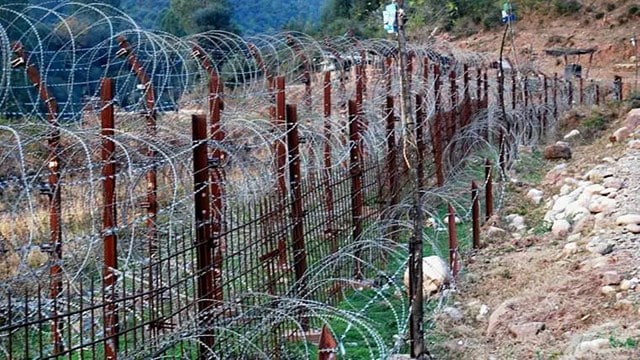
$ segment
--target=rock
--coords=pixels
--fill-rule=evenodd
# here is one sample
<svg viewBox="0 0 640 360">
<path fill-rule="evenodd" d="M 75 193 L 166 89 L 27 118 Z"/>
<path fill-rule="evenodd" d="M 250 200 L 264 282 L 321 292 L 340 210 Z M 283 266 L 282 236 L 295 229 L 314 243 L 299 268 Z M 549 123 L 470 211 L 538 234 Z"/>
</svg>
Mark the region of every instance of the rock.
<svg viewBox="0 0 640 360">
<path fill-rule="evenodd" d="M 612 188 L 616 190 L 617 190 L 621 189 L 623 185 L 623 181 L 621 179 L 613 177 L 609 177 L 611 178 L 604 179 L 603 184 L 602 184 L 604 188 Z"/>
<path fill-rule="evenodd" d="M 640 109 L 632 109 L 627 115 L 625 119 L 625 123 L 626 127 L 632 131 L 637 127 L 640 125 Z"/>
<path fill-rule="evenodd" d="M 461 223 L 461 219 L 456 216 L 455 217 L 454 223 L 456 224 L 460 224 Z M 448 225 L 449 218 L 447 215 L 443 220 L 444 224 Z"/>
<path fill-rule="evenodd" d="M 510 235 L 506 230 L 497 227 L 491 226 L 487 228 L 485 241 L 492 243 L 493 242 L 503 242 L 509 239 Z"/>
<path fill-rule="evenodd" d="M 597 165 L 597 166 L 585 174 L 585 179 L 591 181 L 595 183 L 598 183 L 602 181 L 606 178 L 614 176 L 613 175 L 613 174 L 606 166 L 602 165 Z"/>
<path fill-rule="evenodd" d="M 487 335 L 491 335 L 495 332 L 497 328 L 503 321 L 503 317 L 510 312 L 514 310 L 515 305 L 523 299 L 520 298 L 512 298 L 505 301 L 496 308 L 490 316 L 488 322 L 486 333 Z"/>
<path fill-rule="evenodd" d="M 580 202 L 573 202 L 568 205 L 564 211 L 565 211 L 566 216 L 570 217 L 571 218 L 576 219 L 583 216 L 589 215 L 592 213 Z"/>
<path fill-rule="evenodd" d="M 527 194 L 527 196 L 532 202 L 536 204 L 540 204 L 543 198 L 544 193 L 542 191 L 535 189 L 530 189 Z"/>
<path fill-rule="evenodd" d="M 38 268 L 42 266 L 47 262 L 49 258 L 47 254 L 41 251 L 40 247 L 36 246 L 31 247 L 26 259 L 28 266 L 32 268 Z"/>
<path fill-rule="evenodd" d="M 556 239 L 561 239 L 566 237 L 569 233 L 571 226 L 571 225 L 568 221 L 564 220 L 557 220 L 553 223 L 552 228 L 552 232 Z"/>
<path fill-rule="evenodd" d="M 514 214 L 507 216 L 507 221 L 509 221 L 510 222 L 509 227 L 516 230 L 517 231 L 522 231 L 526 229 L 525 220 L 523 216 L 522 216 Z"/>
<path fill-rule="evenodd" d="M 605 188 L 603 185 L 599 184 L 592 184 L 585 187 L 583 193 L 587 197 L 593 196 L 595 194 L 599 194 Z"/>
<path fill-rule="evenodd" d="M 611 253 L 613 251 L 614 245 L 605 241 L 598 237 L 593 237 L 589 243 L 587 244 L 586 249 L 590 252 L 595 254 L 604 255 Z"/>
<path fill-rule="evenodd" d="M 616 224 L 619 225 L 623 225 L 640 224 L 640 214 L 626 214 L 628 215 L 623 215 L 616 218 Z"/>
<path fill-rule="evenodd" d="M 589 210 L 593 213 L 608 213 L 615 209 L 616 205 L 616 201 L 607 197 L 599 196 L 594 197 L 589 205 Z"/>
<path fill-rule="evenodd" d="M 630 129 L 625 126 L 620 128 L 616 130 L 610 138 L 613 141 L 621 142 L 625 140 L 629 137 L 630 133 Z"/>
<path fill-rule="evenodd" d="M 581 217 L 574 222 L 572 232 L 574 234 L 579 234 L 586 233 L 590 232 L 593 228 L 595 223 L 595 218 L 593 215 L 589 214 L 589 215 Z"/>
<path fill-rule="evenodd" d="M 601 293 L 607 296 L 609 296 L 614 295 L 617 291 L 618 290 L 614 287 L 609 285 L 605 286 L 604 285 L 601 289 Z"/>
<path fill-rule="evenodd" d="M 636 224 L 630 224 L 625 227 L 625 229 L 634 234 L 640 234 L 640 225 Z"/>
<path fill-rule="evenodd" d="M 623 279 L 621 275 L 614 271 L 608 271 L 602 274 L 601 275 L 601 281 L 602 285 L 606 286 L 607 285 L 619 285 Z"/>
<path fill-rule="evenodd" d="M 621 311 L 629 312 L 633 312 L 635 309 L 634 303 L 630 300 L 626 299 L 622 299 L 617 301 L 614 305 L 614 309 Z"/>
<path fill-rule="evenodd" d="M 600 192 L 599 195 L 610 197 L 613 196 L 614 198 L 617 194 L 616 191 L 618 190 L 614 188 L 606 188 Z"/>
<path fill-rule="evenodd" d="M 610 219 L 606 216 L 605 217 L 605 213 L 599 213 L 594 216 L 594 229 L 602 229 L 610 227 L 611 223 Z"/>
<path fill-rule="evenodd" d="M 576 198 L 570 195 L 566 195 L 560 197 L 555 201 L 553 206 L 552 209 L 553 212 L 558 213 L 563 212 L 567 207 L 570 203 L 571 204 L 575 199 Z"/>
<path fill-rule="evenodd" d="M 528 322 L 530 323 L 518 324 L 513 324 L 509 326 L 509 332 L 513 335 L 518 339 L 525 339 L 533 337 L 538 334 L 545 329 L 546 326 L 544 322 Z"/>
<path fill-rule="evenodd" d="M 545 175 L 544 183 L 545 182 L 546 183 L 555 184 L 561 180 L 566 171 L 567 165 L 563 163 L 556 166 Z"/>
<path fill-rule="evenodd" d="M 628 148 L 631 149 L 637 150 L 640 149 L 640 140 L 630 140 L 628 144 Z"/>
<path fill-rule="evenodd" d="M 556 144 L 545 146 L 543 153 L 544 158 L 548 160 L 565 159 L 571 159 L 572 156 L 571 152 L 571 148 L 565 143 L 560 144 L 556 143 Z"/>
<path fill-rule="evenodd" d="M 585 341 L 578 344 L 574 352 L 573 356 L 577 359 L 583 359 L 590 358 L 603 350 L 610 348 L 610 341 L 607 339 L 594 339 L 596 340 Z"/>
<path fill-rule="evenodd" d="M 564 140 L 568 140 L 577 136 L 580 135 L 580 131 L 576 129 L 575 129 L 567 133 L 563 138 Z"/>
<path fill-rule="evenodd" d="M 616 159 L 612 157 L 605 157 L 601 160 L 606 163 L 613 164 L 616 162 Z"/>
<path fill-rule="evenodd" d="M 454 322 L 460 322 L 462 321 L 464 317 L 461 311 L 458 309 L 454 307 L 446 307 L 442 309 L 442 313 L 444 314 Z"/>
<path fill-rule="evenodd" d="M 482 318 L 485 318 L 489 313 L 489 308 L 486 304 L 482 304 L 480 307 L 479 313 L 478 316 Z"/>
<path fill-rule="evenodd" d="M 441 290 L 444 285 L 450 284 L 452 277 L 448 264 L 438 256 L 430 256 L 422 258 L 423 276 L 423 297 L 427 299 Z M 404 274 L 404 284 L 408 291 L 409 287 L 409 268 L 407 267 Z"/>
<path fill-rule="evenodd" d="M 625 279 L 620 282 L 620 290 L 625 291 L 631 290 L 636 288 L 638 284 L 638 283 L 637 279 L 633 279 L 629 280 Z"/>
<path fill-rule="evenodd" d="M 563 254 L 568 257 L 569 256 L 575 254 L 579 252 L 579 248 L 576 242 L 571 242 L 566 244 L 565 245 L 563 248 Z"/>
</svg>

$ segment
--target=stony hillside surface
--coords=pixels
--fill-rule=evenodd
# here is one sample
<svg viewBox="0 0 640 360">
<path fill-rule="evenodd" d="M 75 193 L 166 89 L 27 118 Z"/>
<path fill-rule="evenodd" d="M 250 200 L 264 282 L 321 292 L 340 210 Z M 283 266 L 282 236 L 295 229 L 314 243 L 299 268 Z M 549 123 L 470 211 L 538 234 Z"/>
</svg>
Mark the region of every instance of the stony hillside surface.
<svg viewBox="0 0 640 360">
<path fill-rule="evenodd" d="M 524 175 L 513 170 L 503 213 L 484 232 L 486 247 L 472 256 L 468 267 L 461 277 L 454 302 L 443 310 L 435 329 L 444 339 L 440 352 L 453 359 L 640 359 L 640 139 L 640 108 L 610 126 L 602 138 L 590 144 L 581 145 L 581 134 L 565 140 L 572 144 L 574 158 L 565 162 L 545 161 L 544 177 L 535 183 L 519 180 Z"/>
</svg>

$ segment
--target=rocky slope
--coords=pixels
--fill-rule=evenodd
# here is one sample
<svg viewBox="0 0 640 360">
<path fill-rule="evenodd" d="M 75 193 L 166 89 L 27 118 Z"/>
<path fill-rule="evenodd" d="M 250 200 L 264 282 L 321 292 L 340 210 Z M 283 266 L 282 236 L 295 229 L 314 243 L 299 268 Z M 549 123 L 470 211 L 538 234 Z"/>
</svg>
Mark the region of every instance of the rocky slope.
<svg viewBox="0 0 640 360">
<path fill-rule="evenodd" d="M 640 146 L 640 110 L 635 109 L 635 118 L 629 116 L 626 123 L 617 123 L 605 137 L 593 144 L 573 147 L 574 159 L 559 163 L 548 163 L 550 169 L 538 185 L 515 180 L 500 221 L 485 231 L 486 247 L 471 257 L 469 266 L 461 276 L 453 303 L 440 314 L 433 333 L 444 339 L 437 352 L 451 359 L 640 359 Z M 579 142 L 579 136 L 567 141 Z M 450 316 L 456 312 L 462 316 Z"/>
</svg>

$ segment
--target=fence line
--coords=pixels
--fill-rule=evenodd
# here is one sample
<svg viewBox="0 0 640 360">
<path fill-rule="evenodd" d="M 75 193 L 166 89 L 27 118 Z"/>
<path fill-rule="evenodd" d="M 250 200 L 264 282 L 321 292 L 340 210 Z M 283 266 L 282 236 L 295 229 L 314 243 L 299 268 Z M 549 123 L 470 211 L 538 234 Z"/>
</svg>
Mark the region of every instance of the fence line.
<svg viewBox="0 0 640 360">
<path fill-rule="evenodd" d="M 380 278 L 392 290 L 406 261 L 403 247 L 413 230 L 421 228 L 408 210 L 411 197 L 436 195 L 448 207 L 451 263 L 457 273 L 461 252 L 456 242 L 455 212 L 459 202 L 473 203 L 474 239 L 478 237 L 481 196 L 485 206 L 485 220 L 493 214 L 493 182 L 498 173 L 487 160 L 483 182 L 456 194 L 456 182 L 468 180 L 460 174 L 474 161 L 489 156 L 505 170 L 515 161 L 519 145 L 538 143 L 554 129 L 560 115 L 575 106 L 604 102 L 604 84 L 575 83 L 542 74 L 512 75 L 502 89 L 483 55 L 459 53 L 449 57 L 428 46 L 413 45 L 409 70 L 417 144 L 408 143 L 407 126 L 396 119 L 399 77 L 393 43 L 385 40 L 357 41 L 343 37 L 320 44 L 299 33 L 243 40 L 224 33 L 201 34 L 183 40 L 133 29 L 112 33 L 96 48 L 69 51 L 78 59 L 103 55 L 117 71 L 105 70 L 96 85 L 97 109 L 70 110 L 82 122 L 62 123 L 64 110 L 52 112 L 58 85 L 48 69 L 58 54 L 23 48 L 15 53 L 26 67 L 5 70 L 4 76 L 17 81 L 3 89 L 2 107 L 8 114 L 17 108 L 25 118 L 0 125 L 3 226 L 0 230 L 2 288 L 0 292 L 0 351 L 7 359 L 42 358 L 58 356 L 102 358 L 312 358 L 312 349 L 300 349 L 292 339 L 313 337 L 313 332 L 337 317 L 367 333 L 367 345 L 380 357 L 393 351 L 388 339 L 380 339 L 359 311 L 339 311 L 339 304 L 356 289 Z M 33 77 L 35 69 L 44 70 L 43 80 L 36 82 L 46 114 L 17 101 L 30 95 L 19 79 Z M 161 112 L 161 98 L 170 96 L 176 85 L 184 87 L 177 98 L 178 112 Z M 139 99 L 133 111 L 117 111 L 121 99 L 139 85 Z M 412 184 L 407 175 L 412 158 L 419 158 L 421 184 Z M 42 31 L 34 26 L 26 28 L 25 47 Z M 510 100 L 507 118 L 503 118 L 499 99 Z M 396 315 L 399 335 L 406 325 L 404 313 Z M 46 202 L 35 199 L 44 183 L 48 190 Z M 437 203 L 424 202 L 427 214 L 436 212 Z M 173 84 L 156 80 L 158 75 L 180 79 Z M 50 211 L 49 222 L 40 218 Z M 46 115 L 50 123 L 37 122 Z"/>
</svg>

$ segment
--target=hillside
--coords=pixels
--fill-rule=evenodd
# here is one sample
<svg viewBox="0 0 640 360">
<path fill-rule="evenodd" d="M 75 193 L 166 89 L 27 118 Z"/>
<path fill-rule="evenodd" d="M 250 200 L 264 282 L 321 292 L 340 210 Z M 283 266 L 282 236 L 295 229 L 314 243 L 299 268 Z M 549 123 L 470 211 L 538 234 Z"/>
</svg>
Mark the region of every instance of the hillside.
<svg viewBox="0 0 640 360">
<path fill-rule="evenodd" d="M 584 79 L 612 81 L 614 75 L 622 75 L 626 93 L 630 92 L 634 83 L 633 58 L 635 50 L 631 43 L 630 38 L 640 33 L 640 1 L 623 1 L 613 2 L 597 0 L 598 1 L 582 1 L 579 10 L 563 15 L 545 12 L 518 13 L 519 19 L 513 27 L 513 37 L 508 36 L 504 54 L 513 63 L 521 68 L 542 69 L 548 74 L 558 73 L 561 77 L 564 71 L 564 60 L 547 55 L 545 49 L 566 47 L 581 48 L 597 48 L 590 65 L 588 55 L 580 57 L 572 56 L 567 59 L 569 63 L 573 62 L 582 64 Z M 457 46 L 469 50 L 493 53 L 497 60 L 500 47 L 503 27 L 489 32 L 478 28 L 477 32 L 467 37 L 462 36 L 458 37 L 445 33 L 438 36 L 442 39 L 453 39 Z M 627 65 L 621 68 L 618 64 Z"/>
<path fill-rule="evenodd" d="M 304 22 L 314 22 L 318 20 L 324 0 L 255 0 L 253 1 L 237 1 L 232 3 L 232 19 L 243 34 L 250 34 L 279 31 L 285 24 L 293 21 Z M 155 29 L 165 10 L 169 8 L 170 0 L 122 0 L 120 7 L 124 12 L 128 14 L 142 27 L 148 29 Z"/>
</svg>

